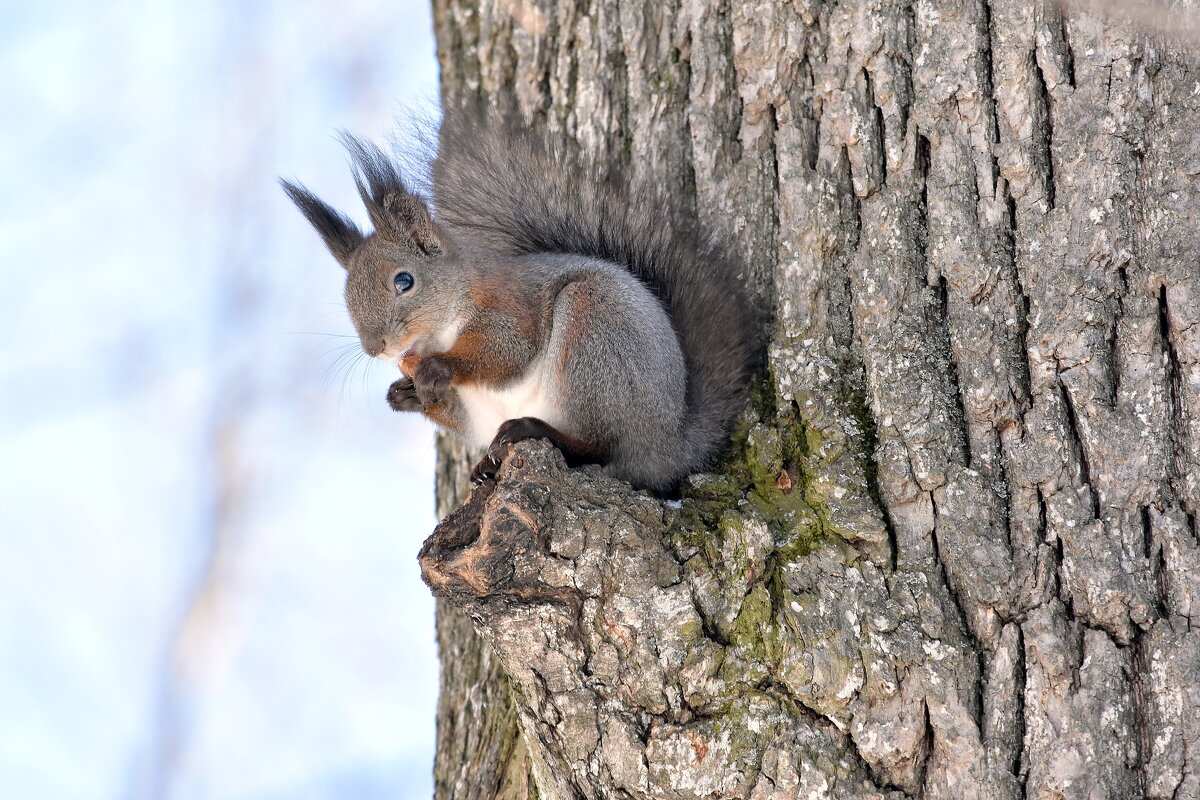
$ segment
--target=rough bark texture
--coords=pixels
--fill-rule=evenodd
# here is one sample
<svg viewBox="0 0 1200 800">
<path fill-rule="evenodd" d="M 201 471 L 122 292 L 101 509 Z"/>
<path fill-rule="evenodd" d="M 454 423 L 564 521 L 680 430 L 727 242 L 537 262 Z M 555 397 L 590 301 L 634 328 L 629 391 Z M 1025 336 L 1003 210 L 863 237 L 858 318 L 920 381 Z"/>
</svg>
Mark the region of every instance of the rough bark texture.
<svg viewBox="0 0 1200 800">
<path fill-rule="evenodd" d="M 477 92 L 545 120 L 554 131 L 677 191 L 679 206 L 736 246 L 770 326 L 769 368 L 720 474 L 693 477 L 677 510 L 589 470 L 569 471 L 545 444 L 520 445 L 496 485 L 478 490 L 427 542 L 421 564 L 439 599 L 444 681 L 439 723 L 438 798 L 655 798 L 1200 798 L 1200 81 L 1200 59 L 1134 26 L 1035 0 L 760 0 L 434 0 L 446 102 Z M 463 454 L 443 445 L 442 513 L 465 498 Z"/>
</svg>

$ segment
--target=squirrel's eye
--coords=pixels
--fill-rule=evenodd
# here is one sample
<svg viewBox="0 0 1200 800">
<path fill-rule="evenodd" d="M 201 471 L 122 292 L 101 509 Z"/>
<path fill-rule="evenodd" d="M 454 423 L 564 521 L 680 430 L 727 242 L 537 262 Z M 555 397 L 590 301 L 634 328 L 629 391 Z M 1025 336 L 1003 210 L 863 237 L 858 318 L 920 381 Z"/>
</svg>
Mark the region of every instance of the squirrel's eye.
<svg viewBox="0 0 1200 800">
<path fill-rule="evenodd" d="M 394 283 L 397 293 L 403 293 L 411 289 L 414 284 L 414 278 L 409 272 L 399 272 L 394 278 Z"/>
</svg>

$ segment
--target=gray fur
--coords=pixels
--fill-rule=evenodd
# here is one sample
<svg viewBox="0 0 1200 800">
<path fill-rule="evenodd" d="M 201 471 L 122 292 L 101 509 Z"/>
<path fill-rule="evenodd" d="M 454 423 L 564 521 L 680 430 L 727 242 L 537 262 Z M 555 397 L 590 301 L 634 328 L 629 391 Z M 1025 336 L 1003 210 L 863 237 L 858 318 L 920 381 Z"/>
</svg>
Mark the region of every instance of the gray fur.
<svg viewBox="0 0 1200 800">
<path fill-rule="evenodd" d="M 562 414 L 570 422 L 560 428 L 586 441 L 602 443 L 611 450 L 606 470 L 636 485 L 661 490 L 670 488 L 682 475 L 680 468 L 687 455 L 684 449 L 685 394 L 687 383 L 686 365 L 667 314 L 655 297 L 627 271 L 608 262 L 565 255 L 526 256 L 548 269 L 562 287 L 556 291 L 546 351 L 554 362 L 562 351 L 576 296 L 584 291 L 599 299 L 598 315 L 604 319 L 573 350 L 559 388 Z"/>
<path fill-rule="evenodd" d="M 667 310 L 687 365 L 686 413 L 682 425 L 683 443 L 667 483 L 710 465 L 742 405 L 749 374 L 758 357 L 758 326 L 731 257 L 696 230 L 693 221 L 671 217 L 667 210 L 672 207 L 648 187 L 633 183 L 618 165 L 594 165 L 585 157 L 555 146 L 542 131 L 480 109 L 448 110 L 440 128 L 438 156 L 433 169 L 433 192 L 441 224 L 458 240 L 497 253 L 568 253 L 608 261 L 629 271 L 653 292 Z"/>
</svg>

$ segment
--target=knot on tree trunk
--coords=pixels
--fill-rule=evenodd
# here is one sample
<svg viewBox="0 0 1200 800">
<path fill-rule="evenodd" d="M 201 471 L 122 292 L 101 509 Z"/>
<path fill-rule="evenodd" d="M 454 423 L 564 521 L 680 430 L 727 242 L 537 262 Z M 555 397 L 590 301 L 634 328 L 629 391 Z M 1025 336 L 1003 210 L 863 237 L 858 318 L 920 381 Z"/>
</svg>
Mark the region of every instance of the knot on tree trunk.
<svg viewBox="0 0 1200 800">
<path fill-rule="evenodd" d="M 686 698 L 705 695 L 704 685 L 719 668 L 722 648 L 702 637 L 700 617 L 665 537 L 673 509 L 593 468 L 569 471 L 558 452 L 543 441 L 517 444 L 495 482 L 484 483 L 432 533 L 419 554 L 422 575 L 435 594 L 468 614 L 502 661 L 518 690 L 519 712 L 542 792 L 561 797 L 591 796 L 597 770 L 614 796 L 646 796 L 652 786 L 672 782 L 654 770 L 674 764 L 673 752 L 683 747 L 693 754 L 697 769 L 691 779 L 704 794 L 732 790 L 743 777 L 727 746 L 678 724 L 693 717 Z"/>
</svg>

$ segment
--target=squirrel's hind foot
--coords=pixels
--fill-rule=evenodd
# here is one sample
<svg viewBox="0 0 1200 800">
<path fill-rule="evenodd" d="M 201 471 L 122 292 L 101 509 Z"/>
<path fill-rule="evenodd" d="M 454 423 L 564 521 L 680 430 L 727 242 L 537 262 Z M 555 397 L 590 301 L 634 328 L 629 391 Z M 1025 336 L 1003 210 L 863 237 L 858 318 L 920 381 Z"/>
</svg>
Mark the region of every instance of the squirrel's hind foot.
<svg viewBox="0 0 1200 800">
<path fill-rule="evenodd" d="M 470 479 L 472 483 L 477 485 L 487 480 L 495 478 L 501 463 L 492 460 L 490 456 L 486 456 L 474 466 L 471 472 Z"/>
<path fill-rule="evenodd" d="M 608 457 L 607 448 L 588 444 L 577 438 L 563 432 L 542 420 L 534 417 L 523 417 L 509 420 L 502 423 L 488 449 L 487 455 L 472 469 L 471 480 L 476 484 L 495 477 L 509 450 L 509 445 L 528 439 L 545 438 L 561 451 L 569 467 L 575 467 L 590 463 L 604 463 Z"/>
</svg>

